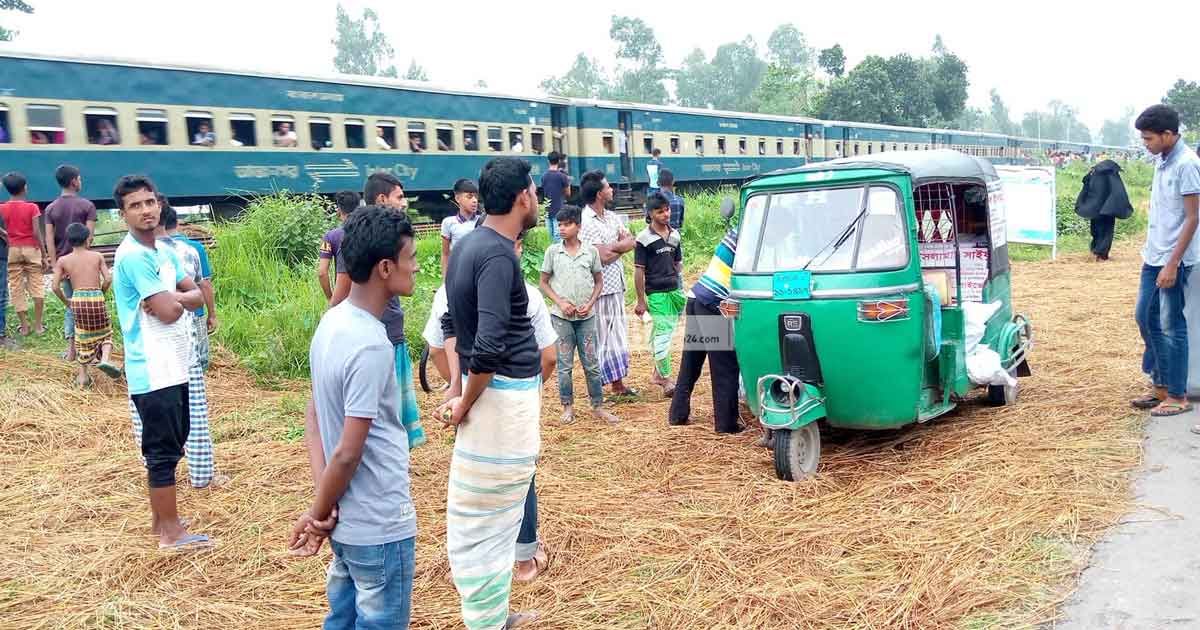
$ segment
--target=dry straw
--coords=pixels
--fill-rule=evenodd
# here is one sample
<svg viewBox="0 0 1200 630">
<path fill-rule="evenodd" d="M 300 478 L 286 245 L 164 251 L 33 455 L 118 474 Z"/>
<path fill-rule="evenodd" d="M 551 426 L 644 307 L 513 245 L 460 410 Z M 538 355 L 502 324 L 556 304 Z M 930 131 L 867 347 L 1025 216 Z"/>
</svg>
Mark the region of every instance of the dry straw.
<svg viewBox="0 0 1200 630">
<path fill-rule="evenodd" d="M 1111 263 L 1097 264 L 1075 255 L 1053 262 L 1014 265 L 1015 306 L 1035 323 L 1037 342 L 1019 406 L 997 409 L 973 402 L 939 421 L 900 432 L 830 436 L 818 478 L 801 484 L 775 480 L 768 451 L 752 448 L 756 430 L 728 438 L 713 434 L 707 382 L 697 391 L 693 426 L 667 428 L 665 402 L 651 393 L 642 404 L 619 406 L 622 425 L 610 428 L 582 412 L 575 426 L 557 427 L 558 407 L 552 384 L 547 389 L 539 485 L 542 536 L 552 550 L 553 566 L 536 584 L 515 587 L 514 607 L 542 610 L 544 628 L 893 628 L 1020 627 L 1049 620 L 1081 564 L 1079 552 L 1127 509 L 1130 471 L 1140 462 L 1140 422 L 1125 402 L 1142 387 L 1137 369 L 1140 344 L 1131 315 L 1139 266 L 1133 249 L 1122 245 Z M 297 562 L 284 554 L 285 533 L 312 494 L 302 443 L 285 440 L 289 425 L 300 424 L 305 383 L 290 383 L 281 391 L 263 391 L 227 358 L 217 365 L 209 380 L 218 467 L 234 477 L 231 486 L 215 491 L 180 490 L 181 511 L 220 542 L 215 552 L 189 556 L 160 554 L 149 533 L 145 481 L 131 436 L 123 389 L 110 381 L 85 394 L 67 387 L 72 368 L 46 356 L 18 352 L 0 356 L 0 502 L 4 516 L 0 539 L 0 624 L 6 627 L 315 628 L 324 612 L 324 568 L 329 556 Z M 444 502 L 451 435 L 426 423 L 432 442 L 414 453 L 412 482 L 421 521 L 412 609 L 415 628 L 459 628 L 457 597 L 445 579 Z M 649 357 L 640 350 L 634 380 L 649 392 Z"/>
</svg>

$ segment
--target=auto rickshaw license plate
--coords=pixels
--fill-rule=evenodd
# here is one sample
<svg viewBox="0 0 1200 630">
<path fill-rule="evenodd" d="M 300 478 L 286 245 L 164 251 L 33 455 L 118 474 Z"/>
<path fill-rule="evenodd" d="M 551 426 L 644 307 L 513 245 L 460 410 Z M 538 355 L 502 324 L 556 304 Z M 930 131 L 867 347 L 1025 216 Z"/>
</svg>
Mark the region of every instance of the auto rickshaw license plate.
<svg viewBox="0 0 1200 630">
<path fill-rule="evenodd" d="M 804 270 L 775 273 L 773 277 L 773 298 L 778 299 L 807 299 L 811 297 L 811 272 Z"/>
</svg>

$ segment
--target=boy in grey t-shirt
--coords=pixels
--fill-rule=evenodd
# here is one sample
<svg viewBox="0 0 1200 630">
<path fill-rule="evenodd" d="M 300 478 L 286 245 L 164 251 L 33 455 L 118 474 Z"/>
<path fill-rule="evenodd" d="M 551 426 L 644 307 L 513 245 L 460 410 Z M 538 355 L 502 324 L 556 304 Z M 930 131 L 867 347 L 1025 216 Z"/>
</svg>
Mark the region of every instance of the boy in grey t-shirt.
<svg viewBox="0 0 1200 630">
<path fill-rule="evenodd" d="M 296 555 L 315 555 L 325 537 L 330 537 L 334 556 L 328 572 L 327 591 L 330 607 L 325 628 L 382 627 L 408 628 L 415 551 L 416 519 L 410 491 L 408 435 L 401 420 L 393 348 L 381 319 L 388 302 L 395 296 L 412 294 L 417 268 L 413 230 L 405 215 L 376 205 L 359 209 L 347 222 L 340 253 L 352 282 L 348 298 L 325 313 L 310 344 L 310 359 L 313 400 L 306 415 L 306 436 L 317 494 L 311 508 L 296 521 L 288 544 Z"/>
</svg>

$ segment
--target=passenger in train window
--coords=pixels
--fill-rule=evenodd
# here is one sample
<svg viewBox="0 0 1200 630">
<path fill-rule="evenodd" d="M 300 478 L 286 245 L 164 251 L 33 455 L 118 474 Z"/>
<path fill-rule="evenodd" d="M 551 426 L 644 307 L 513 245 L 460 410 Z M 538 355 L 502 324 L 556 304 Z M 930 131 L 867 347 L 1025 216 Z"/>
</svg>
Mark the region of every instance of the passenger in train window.
<svg viewBox="0 0 1200 630">
<path fill-rule="evenodd" d="M 417 133 L 410 133 L 409 136 L 410 151 L 414 153 L 419 153 L 424 152 L 425 148 L 421 134 Z"/>
<path fill-rule="evenodd" d="M 392 147 L 385 137 L 385 131 L 383 127 L 377 125 L 376 132 L 376 136 L 375 141 L 378 148 L 385 150 L 391 150 Z"/>
<path fill-rule="evenodd" d="M 1 120 L 0 123 L 0 143 L 10 143 L 10 137 L 8 132 L 5 126 Z"/>
<path fill-rule="evenodd" d="M 97 133 L 96 144 L 107 145 L 120 144 L 119 135 L 113 122 L 106 118 L 102 118 L 98 121 L 97 128 Z"/>
<path fill-rule="evenodd" d="M 298 143 L 297 135 L 288 122 L 278 122 L 273 137 L 274 145 L 278 147 L 296 147 Z"/>
<path fill-rule="evenodd" d="M 49 142 L 48 138 L 45 133 L 38 131 L 32 131 L 31 134 L 31 144 L 48 144 Z"/>
<path fill-rule="evenodd" d="M 192 142 L 195 145 L 214 146 L 216 140 L 215 135 L 211 130 L 208 124 L 201 122 L 198 126 Z"/>
</svg>

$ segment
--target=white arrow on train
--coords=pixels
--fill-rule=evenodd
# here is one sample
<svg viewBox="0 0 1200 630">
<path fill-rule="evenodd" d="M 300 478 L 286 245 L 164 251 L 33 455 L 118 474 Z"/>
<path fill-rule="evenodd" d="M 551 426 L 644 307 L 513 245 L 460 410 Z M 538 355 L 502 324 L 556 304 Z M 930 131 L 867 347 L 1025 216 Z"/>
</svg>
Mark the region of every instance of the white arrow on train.
<svg viewBox="0 0 1200 630">
<path fill-rule="evenodd" d="M 357 179 L 361 176 L 358 167 L 351 161 L 347 159 L 342 159 L 340 163 L 334 164 L 305 164 L 305 171 L 315 182 L 320 183 L 325 179 L 330 178 L 353 178 Z"/>
</svg>

